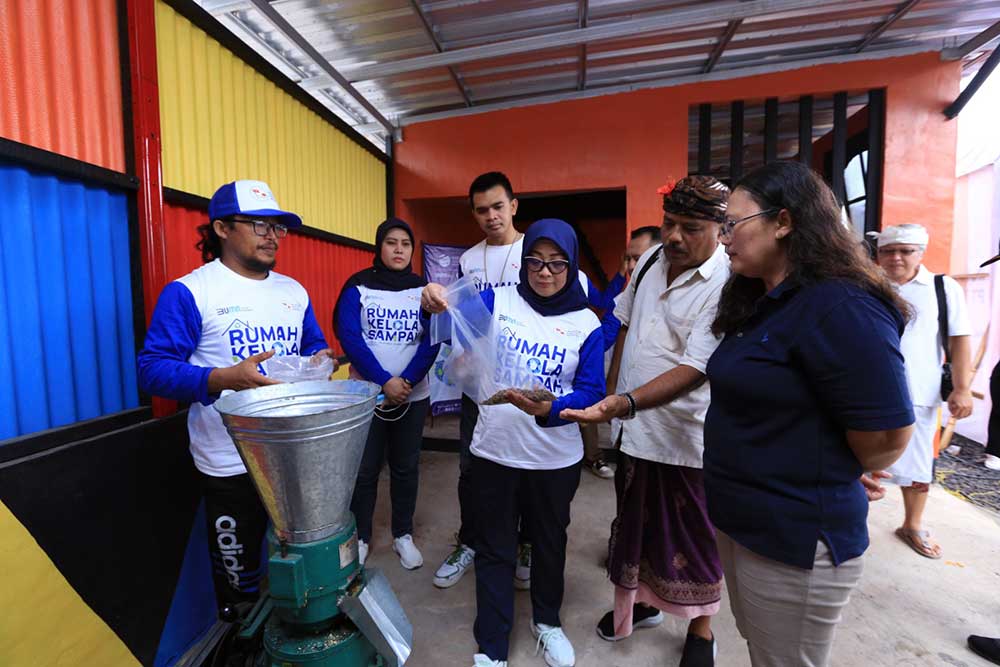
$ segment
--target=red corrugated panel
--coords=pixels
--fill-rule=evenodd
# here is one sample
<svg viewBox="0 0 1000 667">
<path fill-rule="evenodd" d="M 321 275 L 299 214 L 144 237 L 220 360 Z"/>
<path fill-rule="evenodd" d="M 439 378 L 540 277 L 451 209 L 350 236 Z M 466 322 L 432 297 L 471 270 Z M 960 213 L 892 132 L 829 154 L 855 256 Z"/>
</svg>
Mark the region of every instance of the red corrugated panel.
<svg viewBox="0 0 1000 667">
<path fill-rule="evenodd" d="M 0 136 L 121 172 L 125 170 L 119 48 L 115 0 L 64 0 L 16 1 L 2 0 L 0 4 L 0 80 L 4 84 L 0 96 Z"/>
<path fill-rule="evenodd" d="M 343 284 L 356 271 L 371 265 L 372 252 L 290 233 L 280 244 L 276 270 L 297 280 L 306 288 L 318 321 L 328 341 L 339 352 L 343 352 L 333 335 L 332 311 Z M 202 210 L 167 204 L 164 208 L 166 231 L 168 279 L 174 280 L 202 265 L 200 254 L 194 247 L 198 240 L 197 227 L 208 219 Z"/>
</svg>

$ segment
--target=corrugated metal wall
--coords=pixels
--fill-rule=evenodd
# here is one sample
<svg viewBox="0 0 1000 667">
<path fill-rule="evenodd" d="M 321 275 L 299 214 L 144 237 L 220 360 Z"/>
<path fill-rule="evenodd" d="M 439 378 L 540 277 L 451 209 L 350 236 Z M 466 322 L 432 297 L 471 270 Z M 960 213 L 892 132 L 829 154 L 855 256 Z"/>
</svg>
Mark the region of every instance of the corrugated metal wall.
<svg viewBox="0 0 1000 667">
<path fill-rule="evenodd" d="M 332 311 L 343 284 L 356 271 L 371 265 L 372 252 L 297 234 L 289 234 L 280 244 L 276 270 L 297 279 L 307 290 L 317 318 L 327 340 L 338 352 L 343 352 L 333 335 Z M 171 280 L 178 278 L 202 265 L 200 253 L 193 247 L 198 240 L 197 226 L 207 221 L 207 213 L 198 209 L 168 204 L 165 208 L 168 254 L 168 275 Z"/>
<path fill-rule="evenodd" d="M 68 0 L 16 1 L 0 0 L 0 79 L 3 89 L 0 99 L 0 136 L 119 171 L 125 171 L 119 49 L 115 0 Z"/>
<path fill-rule="evenodd" d="M 332 324 L 332 312 L 342 287 L 348 278 L 360 269 L 371 266 L 373 256 L 371 252 L 303 236 L 289 235 L 282 250 L 284 254 L 280 256 L 278 269 L 302 283 L 308 291 L 314 311 L 328 341 L 340 354 L 344 351 L 334 336 Z"/>
<path fill-rule="evenodd" d="M 135 365 L 127 208 L 126 195 L 0 163 L 0 189 L 4 194 L 4 219 L 0 227 L 0 340 L 4 341 L 9 354 L 0 355 L 0 439 L 46 429 L 138 406 Z"/>
<path fill-rule="evenodd" d="M 161 1 L 157 3 L 156 25 L 163 154 L 163 182 L 165 186 L 209 198 L 218 186 L 233 179 L 252 178 L 268 181 L 281 205 L 301 214 L 306 225 L 366 242 L 373 238 L 376 226 L 386 217 L 386 177 L 385 164 L 353 142 L 340 131 L 269 81 L 192 23 Z"/>
</svg>

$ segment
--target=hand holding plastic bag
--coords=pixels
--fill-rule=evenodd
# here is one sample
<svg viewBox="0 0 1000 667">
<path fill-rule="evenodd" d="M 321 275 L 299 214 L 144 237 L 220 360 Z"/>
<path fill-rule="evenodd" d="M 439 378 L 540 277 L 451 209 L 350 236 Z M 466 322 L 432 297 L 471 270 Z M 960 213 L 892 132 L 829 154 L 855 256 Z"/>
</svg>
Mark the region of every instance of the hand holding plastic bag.
<svg viewBox="0 0 1000 667">
<path fill-rule="evenodd" d="M 460 387 L 463 393 L 478 403 L 486 398 L 486 380 L 492 378 L 496 355 L 495 344 L 490 334 L 492 321 L 492 315 L 486 307 L 474 282 L 470 277 L 463 277 L 445 288 L 444 296 L 447 302 L 447 311 L 432 315 L 430 325 L 432 344 L 450 340 L 451 350 L 443 365 L 443 373 L 446 381 Z"/>
<path fill-rule="evenodd" d="M 319 354 L 311 356 L 298 356 L 292 355 L 272 357 L 265 362 L 268 377 L 282 382 L 298 382 L 320 380 L 328 380 L 334 371 L 334 364 L 333 359 L 325 354 Z"/>
</svg>

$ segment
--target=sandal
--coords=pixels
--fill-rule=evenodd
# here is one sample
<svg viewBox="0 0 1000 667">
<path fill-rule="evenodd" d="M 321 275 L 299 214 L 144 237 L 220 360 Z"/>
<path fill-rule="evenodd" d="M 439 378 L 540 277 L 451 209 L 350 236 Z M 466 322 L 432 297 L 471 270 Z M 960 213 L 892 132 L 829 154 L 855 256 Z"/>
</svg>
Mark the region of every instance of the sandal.
<svg viewBox="0 0 1000 667">
<path fill-rule="evenodd" d="M 926 530 L 914 530 L 900 527 L 895 530 L 895 535 L 917 553 L 929 559 L 941 559 L 940 545 L 936 546 L 938 550 L 935 554 L 935 546 L 930 540 L 930 532 Z"/>
</svg>

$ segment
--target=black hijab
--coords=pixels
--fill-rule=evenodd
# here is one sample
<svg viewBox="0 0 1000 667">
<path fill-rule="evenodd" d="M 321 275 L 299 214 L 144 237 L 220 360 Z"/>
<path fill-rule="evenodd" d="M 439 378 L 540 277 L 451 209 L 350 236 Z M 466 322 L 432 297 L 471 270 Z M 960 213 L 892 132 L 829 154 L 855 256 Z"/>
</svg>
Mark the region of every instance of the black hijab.
<svg viewBox="0 0 1000 667">
<path fill-rule="evenodd" d="M 412 263 L 400 270 L 392 270 L 384 264 L 381 257 L 382 247 L 386 237 L 392 229 L 401 229 L 405 231 L 411 240 L 411 244 L 415 246 L 414 235 L 409 225 L 404 221 L 398 218 L 389 218 L 380 224 L 377 229 L 375 243 L 375 253 L 372 267 L 358 272 L 349 278 L 345 284 L 344 289 L 355 286 L 362 286 L 372 289 L 386 291 L 399 291 L 427 285 L 425 279 L 412 271 Z"/>
<path fill-rule="evenodd" d="M 393 270 L 386 266 L 381 258 L 382 246 L 388 233 L 393 229 L 402 229 L 410 236 L 411 244 L 415 245 L 413 232 L 406 222 L 398 218 L 389 218 L 380 224 L 376 231 L 375 254 L 371 268 L 361 270 L 350 277 L 340 291 L 334 311 L 334 319 L 336 323 L 336 314 L 340 307 L 343 294 L 352 287 L 361 286 L 371 289 L 385 291 L 401 291 L 426 285 L 426 279 L 412 271 L 412 263 L 400 270 Z"/>
</svg>

